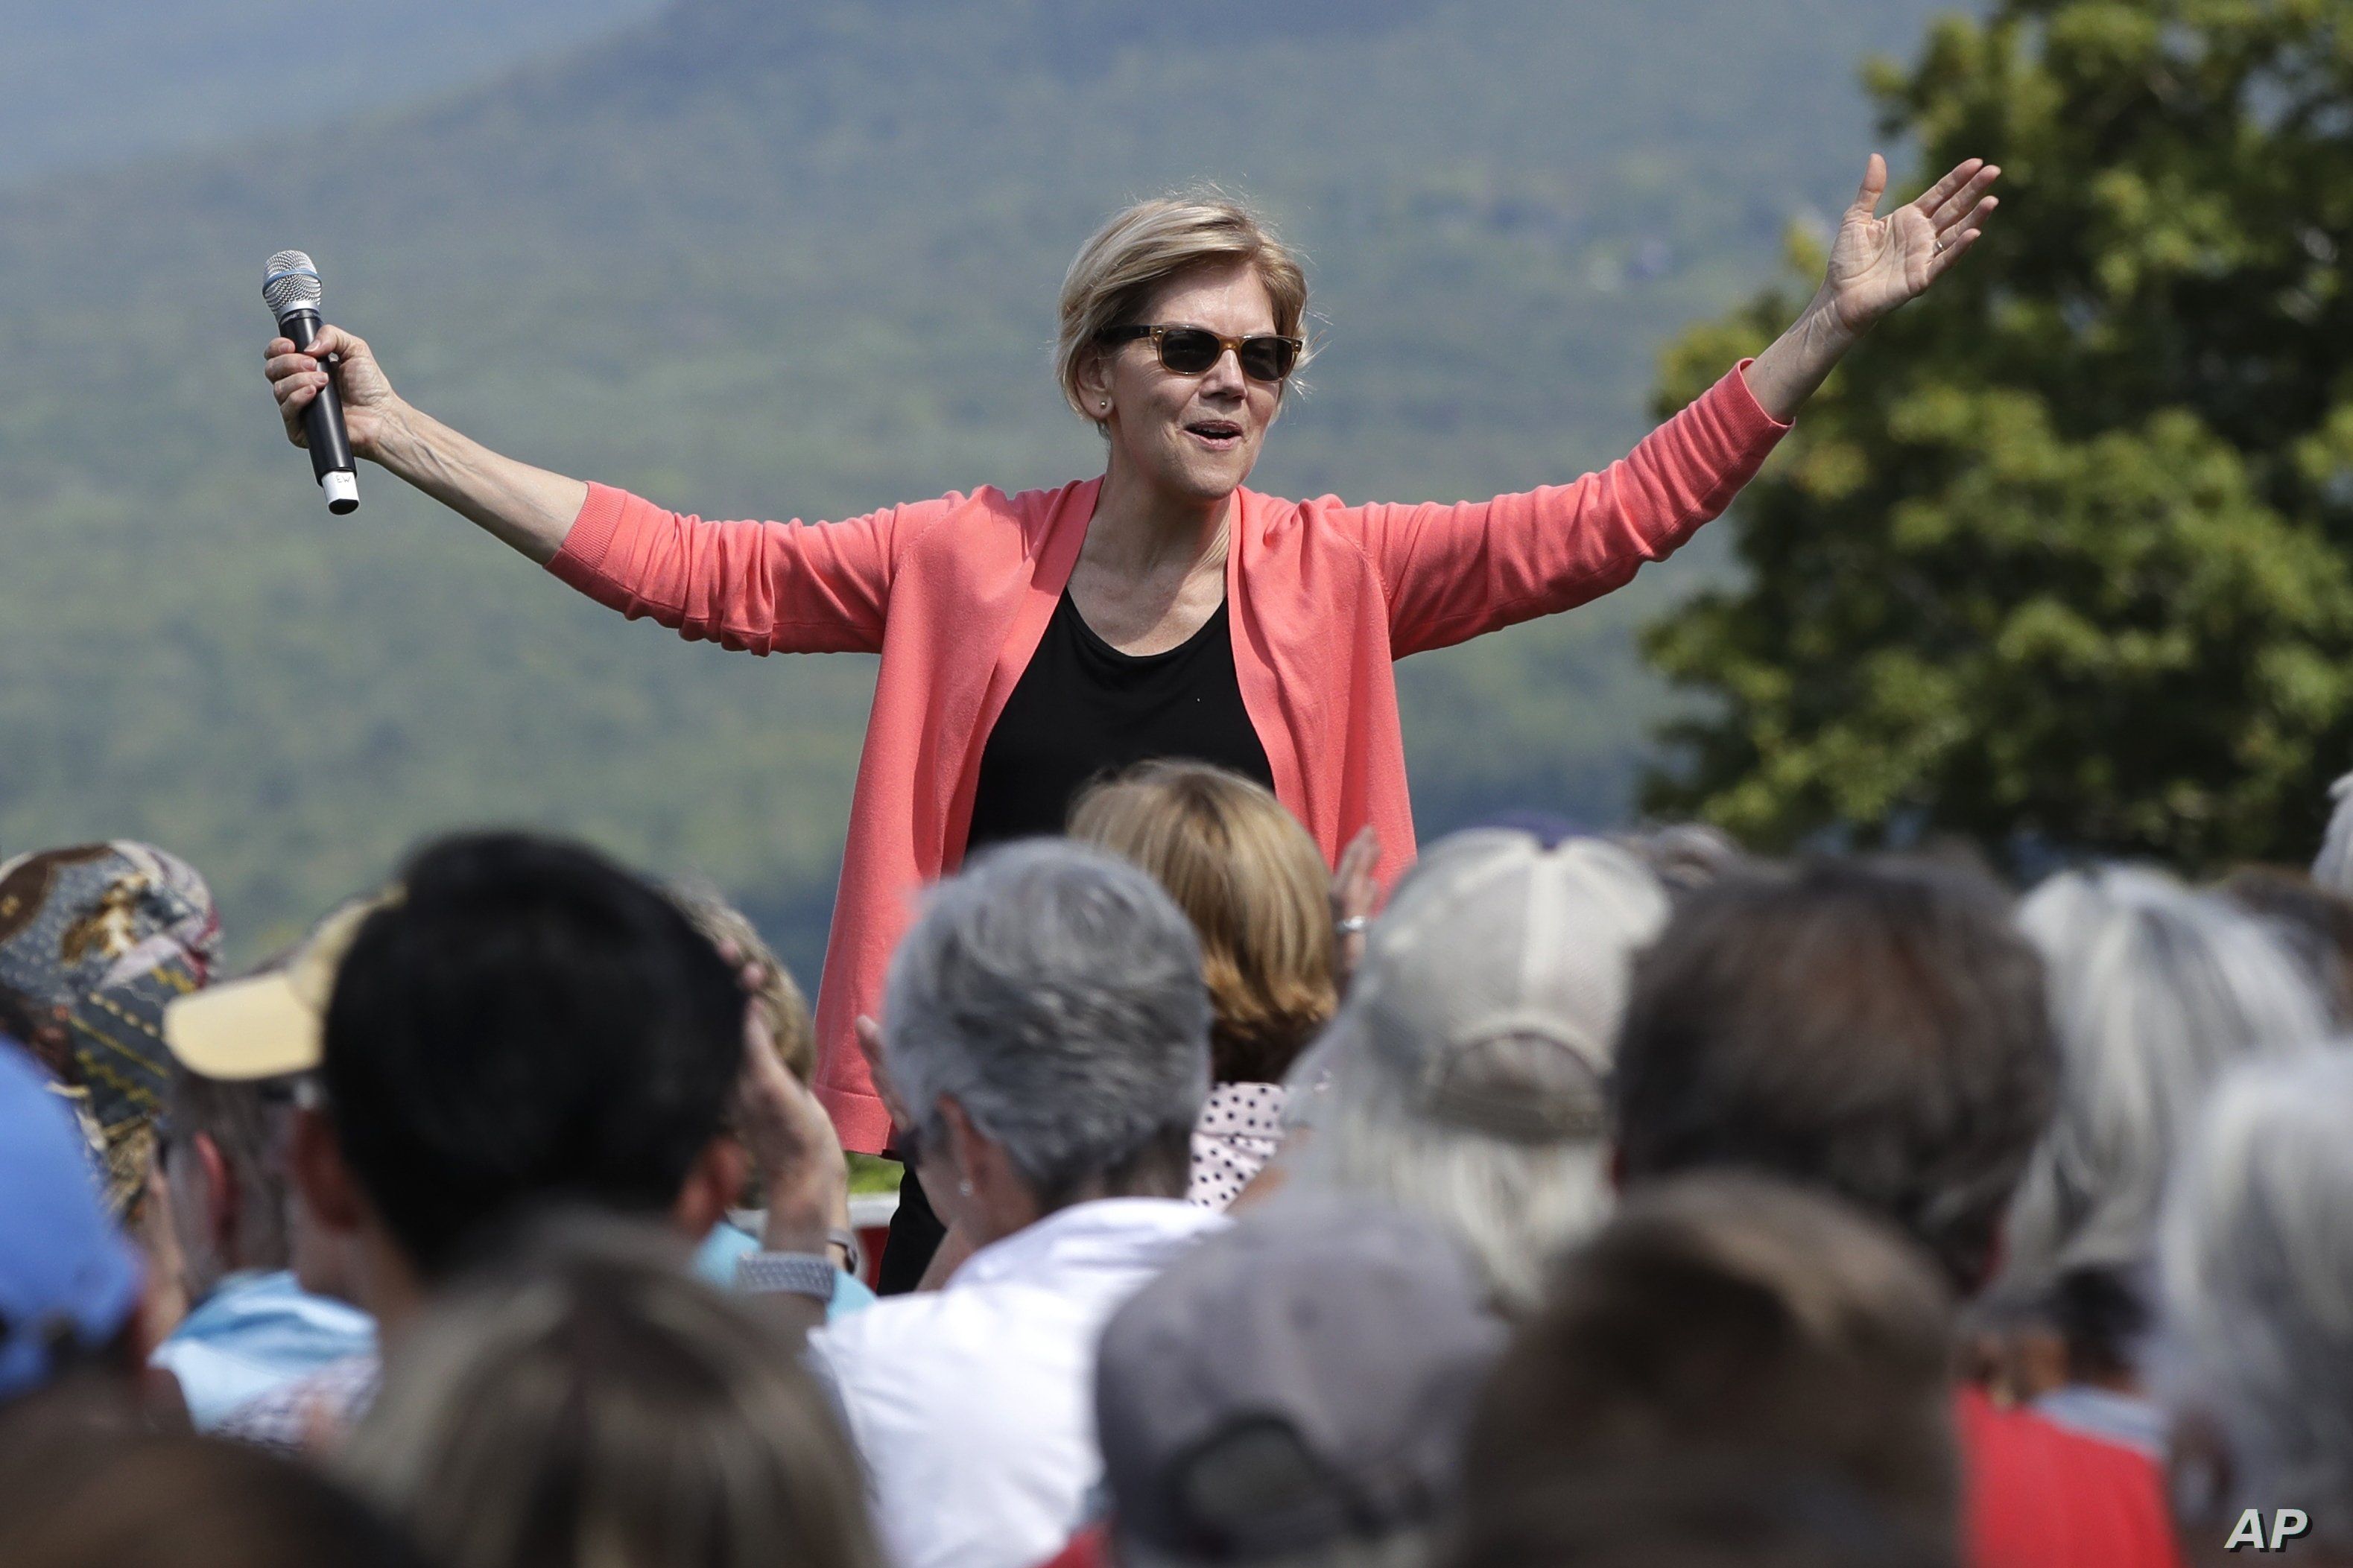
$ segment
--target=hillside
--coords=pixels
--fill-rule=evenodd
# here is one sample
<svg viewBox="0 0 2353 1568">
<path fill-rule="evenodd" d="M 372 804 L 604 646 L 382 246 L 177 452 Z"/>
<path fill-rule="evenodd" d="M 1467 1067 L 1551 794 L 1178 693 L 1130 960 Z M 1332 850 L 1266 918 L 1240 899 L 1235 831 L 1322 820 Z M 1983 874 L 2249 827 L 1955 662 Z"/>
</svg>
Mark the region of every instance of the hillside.
<svg viewBox="0 0 2353 1568">
<path fill-rule="evenodd" d="M 1842 204 L 1870 141 L 1853 70 L 1867 51 L 1908 52 L 1930 0 L 1361 1 L 1209 0 L 1177 12 L 1060 0 L 898 0 L 864 5 L 689 0 L 649 24 L 423 109 L 352 120 L 290 154 L 264 141 L 0 196 L 0 850 L 102 832 L 154 837 L 212 871 L 244 952 L 374 874 L 419 833 L 459 823 L 521 820 L 583 833 L 653 866 L 705 871 L 752 902 L 804 966 L 828 893 L 871 668 L 861 660 L 751 660 L 619 622 L 371 470 L 357 516 L 331 521 L 271 415 L 259 374 L 260 258 L 290 244 L 320 258 L 331 316 L 368 336 L 410 398 L 505 451 L 712 514 L 823 517 L 986 482 L 1017 489 L 1088 472 L 1100 450 L 1060 405 L 1046 370 L 1055 284 L 1079 240 L 1125 199 L 1201 177 L 1249 191 L 1310 251 L 1326 350 L 1252 482 L 1274 491 L 1415 500 L 1527 487 L 1609 458 L 1637 434 L 1657 344 L 1769 273 L 1790 219 Z M 1600 606 L 1403 666 L 1417 808 L 1427 832 L 1508 802 L 1614 817 L 1659 697 L 1629 652 L 1627 627 L 1708 568 L 1704 545 Z"/>
<path fill-rule="evenodd" d="M 293 137 L 356 111 L 387 108 L 483 81 L 520 61 L 594 39 L 659 11 L 661 0 L 372 0 L 366 5 L 326 5 L 302 0 L 0 0 L 0 183 L 119 163 L 270 128 Z"/>
</svg>

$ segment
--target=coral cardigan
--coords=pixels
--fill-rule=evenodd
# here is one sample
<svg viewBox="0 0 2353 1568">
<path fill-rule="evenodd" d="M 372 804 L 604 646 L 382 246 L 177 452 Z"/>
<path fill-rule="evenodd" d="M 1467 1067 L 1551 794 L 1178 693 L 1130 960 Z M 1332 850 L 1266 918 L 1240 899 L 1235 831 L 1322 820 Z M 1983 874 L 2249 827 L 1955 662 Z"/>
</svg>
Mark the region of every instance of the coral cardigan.
<svg viewBox="0 0 2353 1568">
<path fill-rule="evenodd" d="M 605 605 L 748 652 L 879 652 L 881 668 L 858 774 L 817 1010 L 818 1089 L 849 1149 L 880 1152 L 892 1131 L 854 1039 L 854 1019 L 879 1009 L 887 963 L 923 887 L 960 865 L 985 740 L 1034 651 L 1071 574 L 1095 505 L 1099 479 L 1012 496 L 987 488 L 834 522 L 709 521 L 667 511 L 624 491 L 595 485 L 549 570 Z M 1737 368 L 1616 464 L 1569 484 L 1476 503 L 1348 506 L 1331 497 L 1299 503 L 1240 490 L 1229 524 L 1227 591 L 1239 686 L 1283 802 L 1306 826 L 1329 861 L 1367 821 L 1380 833 L 1385 884 L 1416 855 L 1392 661 L 1588 601 L 1626 583 L 1641 563 L 1665 556 L 1730 502 L 1788 427 L 1761 410 Z"/>
</svg>

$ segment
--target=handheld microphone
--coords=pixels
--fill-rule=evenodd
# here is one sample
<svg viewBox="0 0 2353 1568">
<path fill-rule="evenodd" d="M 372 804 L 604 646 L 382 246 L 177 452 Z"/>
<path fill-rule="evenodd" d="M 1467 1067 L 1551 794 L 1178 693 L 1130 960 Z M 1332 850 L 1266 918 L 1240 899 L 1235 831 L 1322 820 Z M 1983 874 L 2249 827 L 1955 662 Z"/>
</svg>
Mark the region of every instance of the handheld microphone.
<svg viewBox="0 0 2353 1568">
<path fill-rule="evenodd" d="M 347 514 L 359 505 L 354 465 L 332 365 L 323 365 L 330 372 L 327 383 L 303 411 L 303 425 L 314 476 L 326 495 L 331 513 Z M 308 349 L 315 340 L 321 324 L 322 283 L 311 257 L 298 250 L 284 250 L 271 256 L 266 264 L 262 296 L 274 313 L 280 331 L 300 348 Z"/>
</svg>

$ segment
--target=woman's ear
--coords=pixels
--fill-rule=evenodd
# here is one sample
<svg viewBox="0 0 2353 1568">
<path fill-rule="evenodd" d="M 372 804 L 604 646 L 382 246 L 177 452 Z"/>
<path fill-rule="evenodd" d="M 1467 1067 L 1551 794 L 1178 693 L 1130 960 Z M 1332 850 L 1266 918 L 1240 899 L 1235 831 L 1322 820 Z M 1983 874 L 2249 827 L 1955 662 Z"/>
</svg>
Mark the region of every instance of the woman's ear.
<svg viewBox="0 0 2353 1568">
<path fill-rule="evenodd" d="M 1036 1199 L 1002 1144 L 979 1127 L 953 1096 L 942 1096 L 937 1102 L 937 1114 L 945 1134 L 946 1154 L 958 1184 L 951 1201 L 955 1213 L 977 1245 L 1012 1234 L 1042 1216 Z"/>
<path fill-rule="evenodd" d="M 1074 381 L 1088 416 L 1099 424 L 1108 419 L 1112 401 L 1111 369 L 1108 358 L 1100 347 L 1091 345 L 1081 353 L 1074 367 Z"/>
<path fill-rule="evenodd" d="M 224 1258 L 234 1258 L 230 1239 L 242 1219 L 242 1206 L 248 1195 L 238 1189 L 224 1154 L 209 1132 L 196 1131 L 188 1138 L 185 1150 L 195 1159 L 201 1180 L 204 1212 L 193 1217 L 201 1227 L 202 1238 Z"/>
<path fill-rule="evenodd" d="M 723 1219 L 742 1192 L 749 1161 L 741 1142 L 732 1134 L 723 1133 L 713 1138 L 690 1170 L 671 1209 L 674 1223 L 691 1240 L 699 1243 Z"/>
<path fill-rule="evenodd" d="M 289 1152 L 290 1174 L 311 1213 L 323 1231 L 345 1236 L 362 1228 L 366 1205 L 343 1157 L 335 1133 L 321 1111 L 307 1108 L 296 1109 Z"/>
<path fill-rule="evenodd" d="M 943 1095 L 936 1103 L 937 1119 L 945 1134 L 943 1152 L 955 1177 L 959 1194 L 969 1197 L 975 1190 L 976 1168 L 985 1163 L 987 1152 L 995 1146 L 973 1122 L 961 1104 L 952 1096 Z"/>
</svg>

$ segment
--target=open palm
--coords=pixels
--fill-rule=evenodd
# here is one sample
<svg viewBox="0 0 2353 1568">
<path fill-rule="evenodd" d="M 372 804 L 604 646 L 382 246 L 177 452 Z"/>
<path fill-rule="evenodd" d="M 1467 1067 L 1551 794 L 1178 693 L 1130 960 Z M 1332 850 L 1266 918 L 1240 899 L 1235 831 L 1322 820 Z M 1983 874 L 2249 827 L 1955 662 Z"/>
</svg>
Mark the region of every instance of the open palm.
<svg viewBox="0 0 2353 1568">
<path fill-rule="evenodd" d="M 1922 293 L 1975 242 L 1999 202 L 1987 194 L 2000 170 L 1976 158 L 1963 162 L 1915 200 L 1882 217 L 1876 212 L 1888 181 L 1884 158 L 1873 153 L 1855 202 L 1846 210 L 1832 246 L 1823 289 L 1824 300 L 1846 331 L 1859 333 L 1882 317 Z"/>
</svg>

